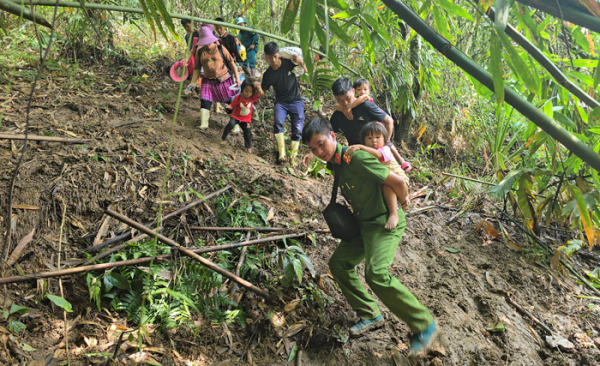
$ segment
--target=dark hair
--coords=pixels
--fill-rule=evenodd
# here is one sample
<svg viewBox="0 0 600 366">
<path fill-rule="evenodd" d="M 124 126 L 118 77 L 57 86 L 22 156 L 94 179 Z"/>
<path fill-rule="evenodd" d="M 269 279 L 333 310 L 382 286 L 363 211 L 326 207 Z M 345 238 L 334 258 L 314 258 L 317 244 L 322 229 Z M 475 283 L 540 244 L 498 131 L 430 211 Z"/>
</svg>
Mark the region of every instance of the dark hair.
<svg viewBox="0 0 600 366">
<path fill-rule="evenodd" d="M 315 134 L 328 135 L 333 129 L 331 125 L 328 120 L 320 117 L 314 117 L 311 121 L 304 125 L 302 132 L 302 139 L 304 143 L 308 145 L 311 140 Z"/>
<path fill-rule="evenodd" d="M 214 19 L 216 20 L 215 21 L 225 22 L 223 21 L 225 20 L 221 17 L 218 17 Z"/>
<path fill-rule="evenodd" d="M 255 92 L 256 94 L 256 88 L 255 90 L 254 84 L 255 80 L 250 78 L 245 78 L 241 85 L 240 94 L 248 86 L 252 88 L 253 95 Z"/>
<path fill-rule="evenodd" d="M 181 19 L 181 25 L 184 26 L 186 24 L 190 24 L 192 23 L 191 20 L 187 19 Z"/>
<path fill-rule="evenodd" d="M 370 88 L 370 83 L 367 79 L 363 79 L 359 78 L 353 83 L 352 87 L 355 89 L 356 89 L 361 86 L 366 84 L 367 87 Z"/>
<path fill-rule="evenodd" d="M 387 130 L 384 125 L 380 122 L 371 122 L 364 125 L 359 134 L 359 139 L 362 144 L 365 144 L 365 139 L 369 136 L 375 134 L 384 136 L 384 141 L 388 141 L 388 134 Z"/>
<path fill-rule="evenodd" d="M 279 52 L 279 48 L 277 44 L 274 42 L 270 42 L 264 45 L 264 53 L 267 55 L 274 55 L 274 54 Z"/>
<path fill-rule="evenodd" d="M 351 81 L 347 78 L 338 78 L 332 85 L 332 91 L 335 97 L 340 96 L 347 94 L 353 87 Z"/>
</svg>

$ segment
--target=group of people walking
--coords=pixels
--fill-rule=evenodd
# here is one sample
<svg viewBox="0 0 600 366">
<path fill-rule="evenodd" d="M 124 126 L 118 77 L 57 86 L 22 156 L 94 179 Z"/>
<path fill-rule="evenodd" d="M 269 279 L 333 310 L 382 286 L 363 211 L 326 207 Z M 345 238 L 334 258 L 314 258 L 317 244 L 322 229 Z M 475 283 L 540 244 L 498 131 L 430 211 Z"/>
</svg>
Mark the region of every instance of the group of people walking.
<svg viewBox="0 0 600 366">
<path fill-rule="evenodd" d="M 303 59 L 295 54 L 289 59 L 280 57 L 280 49 L 275 42 L 266 43 L 263 50 L 268 66 L 259 83 L 256 66 L 259 38 L 250 28 L 241 31 L 238 38 L 228 33 L 225 27 L 202 24 L 197 33 L 186 28 L 191 38 L 195 38 L 192 87 L 203 71 L 200 94 L 201 100 L 201 128 L 207 128 L 211 103 L 225 103 L 232 116 L 222 135 L 222 142 L 238 124 L 244 132 L 245 147 L 251 152 L 252 144 L 251 126 L 254 103 L 272 87 L 275 93 L 274 114 L 274 134 L 278 151 L 278 163 L 287 160 L 284 133 L 284 122 L 289 115 L 291 123 L 291 162 L 295 163 L 301 139 L 311 151 L 303 160 L 304 166 L 315 157 L 327 162 L 330 170 L 340 169 L 339 182 L 343 194 L 351 207 L 361 234 L 350 240 L 342 240 L 329 260 L 329 268 L 340 289 L 360 319 L 350 330 L 351 336 L 358 337 L 373 329 L 383 326 L 385 322 L 375 300 L 363 286 L 356 272 L 356 266 L 365 259 L 365 280 L 371 289 L 394 315 L 406 322 L 413 332 L 410 355 L 416 357 L 424 354 L 438 340 L 439 328 L 428 310 L 388 271 L 406 226 L 404 210 L 410 203 L 408 192 L 408 173 L 412 168 L 409 162 L 404 160 L 390 141 L 393 131 L 393 119 L 376 105 L 370 95 L 371 88 L 367 80 L 359 79 L 352 83 L 348 78 L 340 78 L 333 83 L 332 93 L 336 100 L 335 111 L 329 120 L 317 116 L 305 125 L 304 105 L 294 68 L 299 65 L 307 72 Z M 241 82 L 237 66 L 242 60 L 240 51 L 242 45 L 247 56 L 242 65 L 247 77 Z M 338 142 L 335 132 L 343 132 L 350 146 L 346 149 Z M 237 18 L 236 24 L 248 26 L 243 18 Z"/>
</svg>

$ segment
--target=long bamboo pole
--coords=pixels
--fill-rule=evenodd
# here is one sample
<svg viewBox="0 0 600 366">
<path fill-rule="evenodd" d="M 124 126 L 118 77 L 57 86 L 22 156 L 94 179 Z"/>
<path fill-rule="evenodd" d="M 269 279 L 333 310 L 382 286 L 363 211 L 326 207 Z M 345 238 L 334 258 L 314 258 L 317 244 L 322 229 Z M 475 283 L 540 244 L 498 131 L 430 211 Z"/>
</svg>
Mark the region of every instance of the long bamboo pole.
<svg viewBox="0 0 600 366">
<path fill-rule="evenodd" d="M 167 215 L 162 218 L 163 222 L 186 211 L 191 208 L 195 207 L 214 197 L 219 195 L 232 188 L 232 186 L 230 185 L 223 188 L 208 195 L 201 199 L 191 203 L 179 209 L 174 211 Z M 95 246 L 89 247 L 84 251 L 87 253 L 92 253 L 98 251 L 107 246 L 130 238 L 132 234 L 130 230 L 126 232 L 121 234 L 107 240 Z M 156 220 L 145 226 L 151 226 L 155 224 Z"/>
<path fill-rule="evenodd" d="M 49 278 L 58 277 L 94 271 L 98 271 L 125 266 L 134 266 L 151 262 L 153 257 L 144 257 L 137 259 L 115 262 L 84 266 L 55 271 L 35 273 L 29 275 L 15 276 L 0 278 L 0 284 L 5 284 L 23 282 L 45 278 Z M 191 250 L 194 253 L 199 254 L 219 251 L 276 241 L 282 240 L 283 238 L 290 239 L 301 237 L 308 233 L 295 234 L 276 236 L 217 246 L 207 247 Z M 155 261 L 169 260 L 172 256 L 171 253 L 154 257 Z"/>
<path fill-rule="evenodd" d="M 400 0 L 381 0 L 388 7 L 444 56 L 476 79 L 490 90 L 494 90 L 492 75 L 455 47 L 449 41 L 442 37 Z M 600 155 L 576 137 L 570 133 L 559 124 L 505 85 L 504 89 L 506 102 L 534 123 L 594 169 L 600 172 Z"/>
<path fill-rule="evenodd" d="M 68 143 L 83 144 L 87 142 L 92 141 L 91 139 L 80 139 L 64 138 L 48 136 L 44 136 L 30 135 L 28 133 L 27 139 L 34 141 L 40 141 L 57 142 Z M 26 135 L 22 134 L 14 134 L 0 133 L 0 139 L 17 140 L 24 140 Z"/>
<path fill-rule="evenodd" d="M 565 5 L 561 6 L 560 12 L 554 0 L 549 1 L 545 0 L 516 0 L 516 1 L 528 6 L 538 9 L 559 19 L 561 19 L 561 10 L 562 12 L 562 18 L 566 21 L 579 25 L 595 32 L 600 33 L 600 19 L 599 19 L 592 15 L 570 7 Z"/>
<path fill-rule="evenodd" d="M 196 227 L 192 226 L 189 230 L 206 231 L 225 231 L 248 232 L 252 231 L 261 232 L 279 232 L 291 229 L 287 228 L 264 228 L 260 227 L 252 228 L 223 227 Z M 330 233 L 329 229 L 319 229 L 311 232 L 318 233 Z"/>
<path fill-rule="evenodd" d="M 543 67 L 553 76 L 558 84 L 562 86 L 573 94 L 590 107 L 595 108 L 600 106 L 598 102 L 568 79 L 554 63 L 544 55 L 542 51 L 540 50 L 525 37 L 520 33 L 511 25 L 508 23 L 505 29 L 505 33 L 524 49 Z M 495 14 L 493 8 L 489 7 L 486 13 L 492 21 L 495 21 Z"/>
<path fill-rule="evenodd" d="M 174 241 L 160 234 L 153 231 L 145 226 L 134 221 L 108 208 L 104 213 L 150 236 L 154 236 L 159 240 L 164 243 L 194 259 L 208 268 L 235 282 L 262 297 L 270 301 L 274 300 L 268 292 L 259 288 L 248 281 L 220 267 L 219 266 L 195 253 L 189 249 L 183 247 Z"/>
<path fill-rule="evenodd" d="M 125 7 L 85 2 L 84 8 L 133 13 L 144 14 L 142 8 Z M 247 30 L 248 28 L 229 23 L 216 21 L 211 19 L 207 19 L 180 14 L 170 13 L 172 18 L 181 19 L 185 19 L 232 28 L 240 30 Z M 82 5 L 78 2 L 50 0 L 30 0 L 32 5 L 45 6 L 55 6 L 73 8 L 82 8 Z M 299 47 L 301 43 L 266 32 L 252 28 L 252 32 Z M 328 56 L 317 49 L 311 47 L 310 50 L 314 53 L 326 58 Z M 341 66 L 359 77 L 359 73 L 342 63 L 340 63 Z M 11 0 L 14 2 L 20 0 Z"/>
<path fill-rule="evenodd" d="M 21 5 L 27 5 L 27 2 L 19 1 L 14 1 L 0 0 L 0 9 L 17 16 L 34 22 L 48 28 L 52 28 L 51 24 L 40 14 L 27 8 Z"/>
</svg>

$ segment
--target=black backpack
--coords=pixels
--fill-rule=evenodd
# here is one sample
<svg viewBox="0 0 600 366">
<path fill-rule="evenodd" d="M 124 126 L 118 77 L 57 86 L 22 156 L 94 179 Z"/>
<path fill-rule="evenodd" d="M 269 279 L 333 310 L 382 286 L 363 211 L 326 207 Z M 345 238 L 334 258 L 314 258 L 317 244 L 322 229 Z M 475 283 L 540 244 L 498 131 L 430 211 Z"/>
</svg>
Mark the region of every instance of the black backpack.
<svg viewBox="0 0 600 366">
<path fill-rule="evenodd" d="M 351 211 L 346 207 L 336 202 L 337 193 L 341 169 L 341 165 L 333 164 L 335 172 L 334 181 L 330 203 L 323 212 L 323 215 L 329 227 L 332 236 L 343 240 L 348 241 L 361 236 L 361 233 L 355 217 Z M 344 147 L 342 151 L 342 155 L 346 152 L 347 147 Z"/>
</svg>

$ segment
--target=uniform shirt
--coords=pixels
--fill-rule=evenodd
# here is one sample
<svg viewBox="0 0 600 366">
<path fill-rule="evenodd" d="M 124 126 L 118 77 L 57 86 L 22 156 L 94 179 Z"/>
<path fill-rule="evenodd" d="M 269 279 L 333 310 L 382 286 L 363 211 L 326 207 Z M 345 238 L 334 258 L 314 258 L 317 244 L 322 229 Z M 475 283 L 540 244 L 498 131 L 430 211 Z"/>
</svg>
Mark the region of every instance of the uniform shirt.
<svg viewBox="0 0 600 366">
<path fill-rule="evenodd" d="M 237 120 L 241 122 L 251 123 L 252 114 L 254 102 L 259 99 L 259 95 L 255 92 L 250 98 L 244 99 L 241 94 L 235 97 L 230 105 L 233 109 L 231 116 Z"/>
<path fill-rule="evenodd" d="M 296 65 L 290 59 L 281 59 L 281 66 L 276 70 L 269 66 L 263 75 L 261 86 L 264 91 L 267 91 L 272 85 L 276 95 L 275 102 L 286 103 L 290 103 L 301 100 L 300 89 L 293 70 Z"/>
<path fill-rule="evenodd" d="M 195 57 L 195 64 L 194 68 L 197 70 L 203 69 L 205 78 L 210 79 L 215 79 L 223 75 L 229 71 L 225 63 L 230 64 L 233 60 L 229 52 L 223 46 L 223 56 L 225 60 L 222 59 L 221 54 L 216 43 L 212 43 L 197 49 Z M 200 50 L 204 50 L 200 56 Z"/>
<path fill-rule="evenodd" d="M 372 103 L 367 101 L 352 109 L 354 120 L 348 120 L 342 112 L 338 111 L 334 112 L 330 120 L 330 122 L 335 132 L 342 131 L 347 140 L 349 145 L 353 145 L 360 144 L 359 135 L 361 129 L 369 122 L 381 122 L 388 114 Z"/>
<path fill-rule="evenodd" d="M 342 169 L 340 175 L 339 186 L 344 196 L 352 207 L 355 216 L 358 222 L 373 221 L 376 217 L 389 213 L 383 198 L 382 189 L 382 184 L 388 176 L 390 171 L 387 167 L 379 162 L 373 155 L 361 150 L 356 151 L 352 154 L 342 154 L 342 145 L 338 143 L 333 162 L 328 163 L 328 167 L 333 174 L 335 174 L 334 165 L 341 165 Z"/>
<path fill-rule="evenodd" d="M 249 30 L 240 30 L 238 38 L 239 38 L 241 44 L 245 46 L 248 52 L 249 49 L 250 51 L 250 47 L 253 43 L 255 45 L 255 49 L 257 52 L 257 48 L 259 41 L 259 36 L 258 34 L 251 31 L 252 27 L 247 27 L 245 28 Z"/>
</svg>

